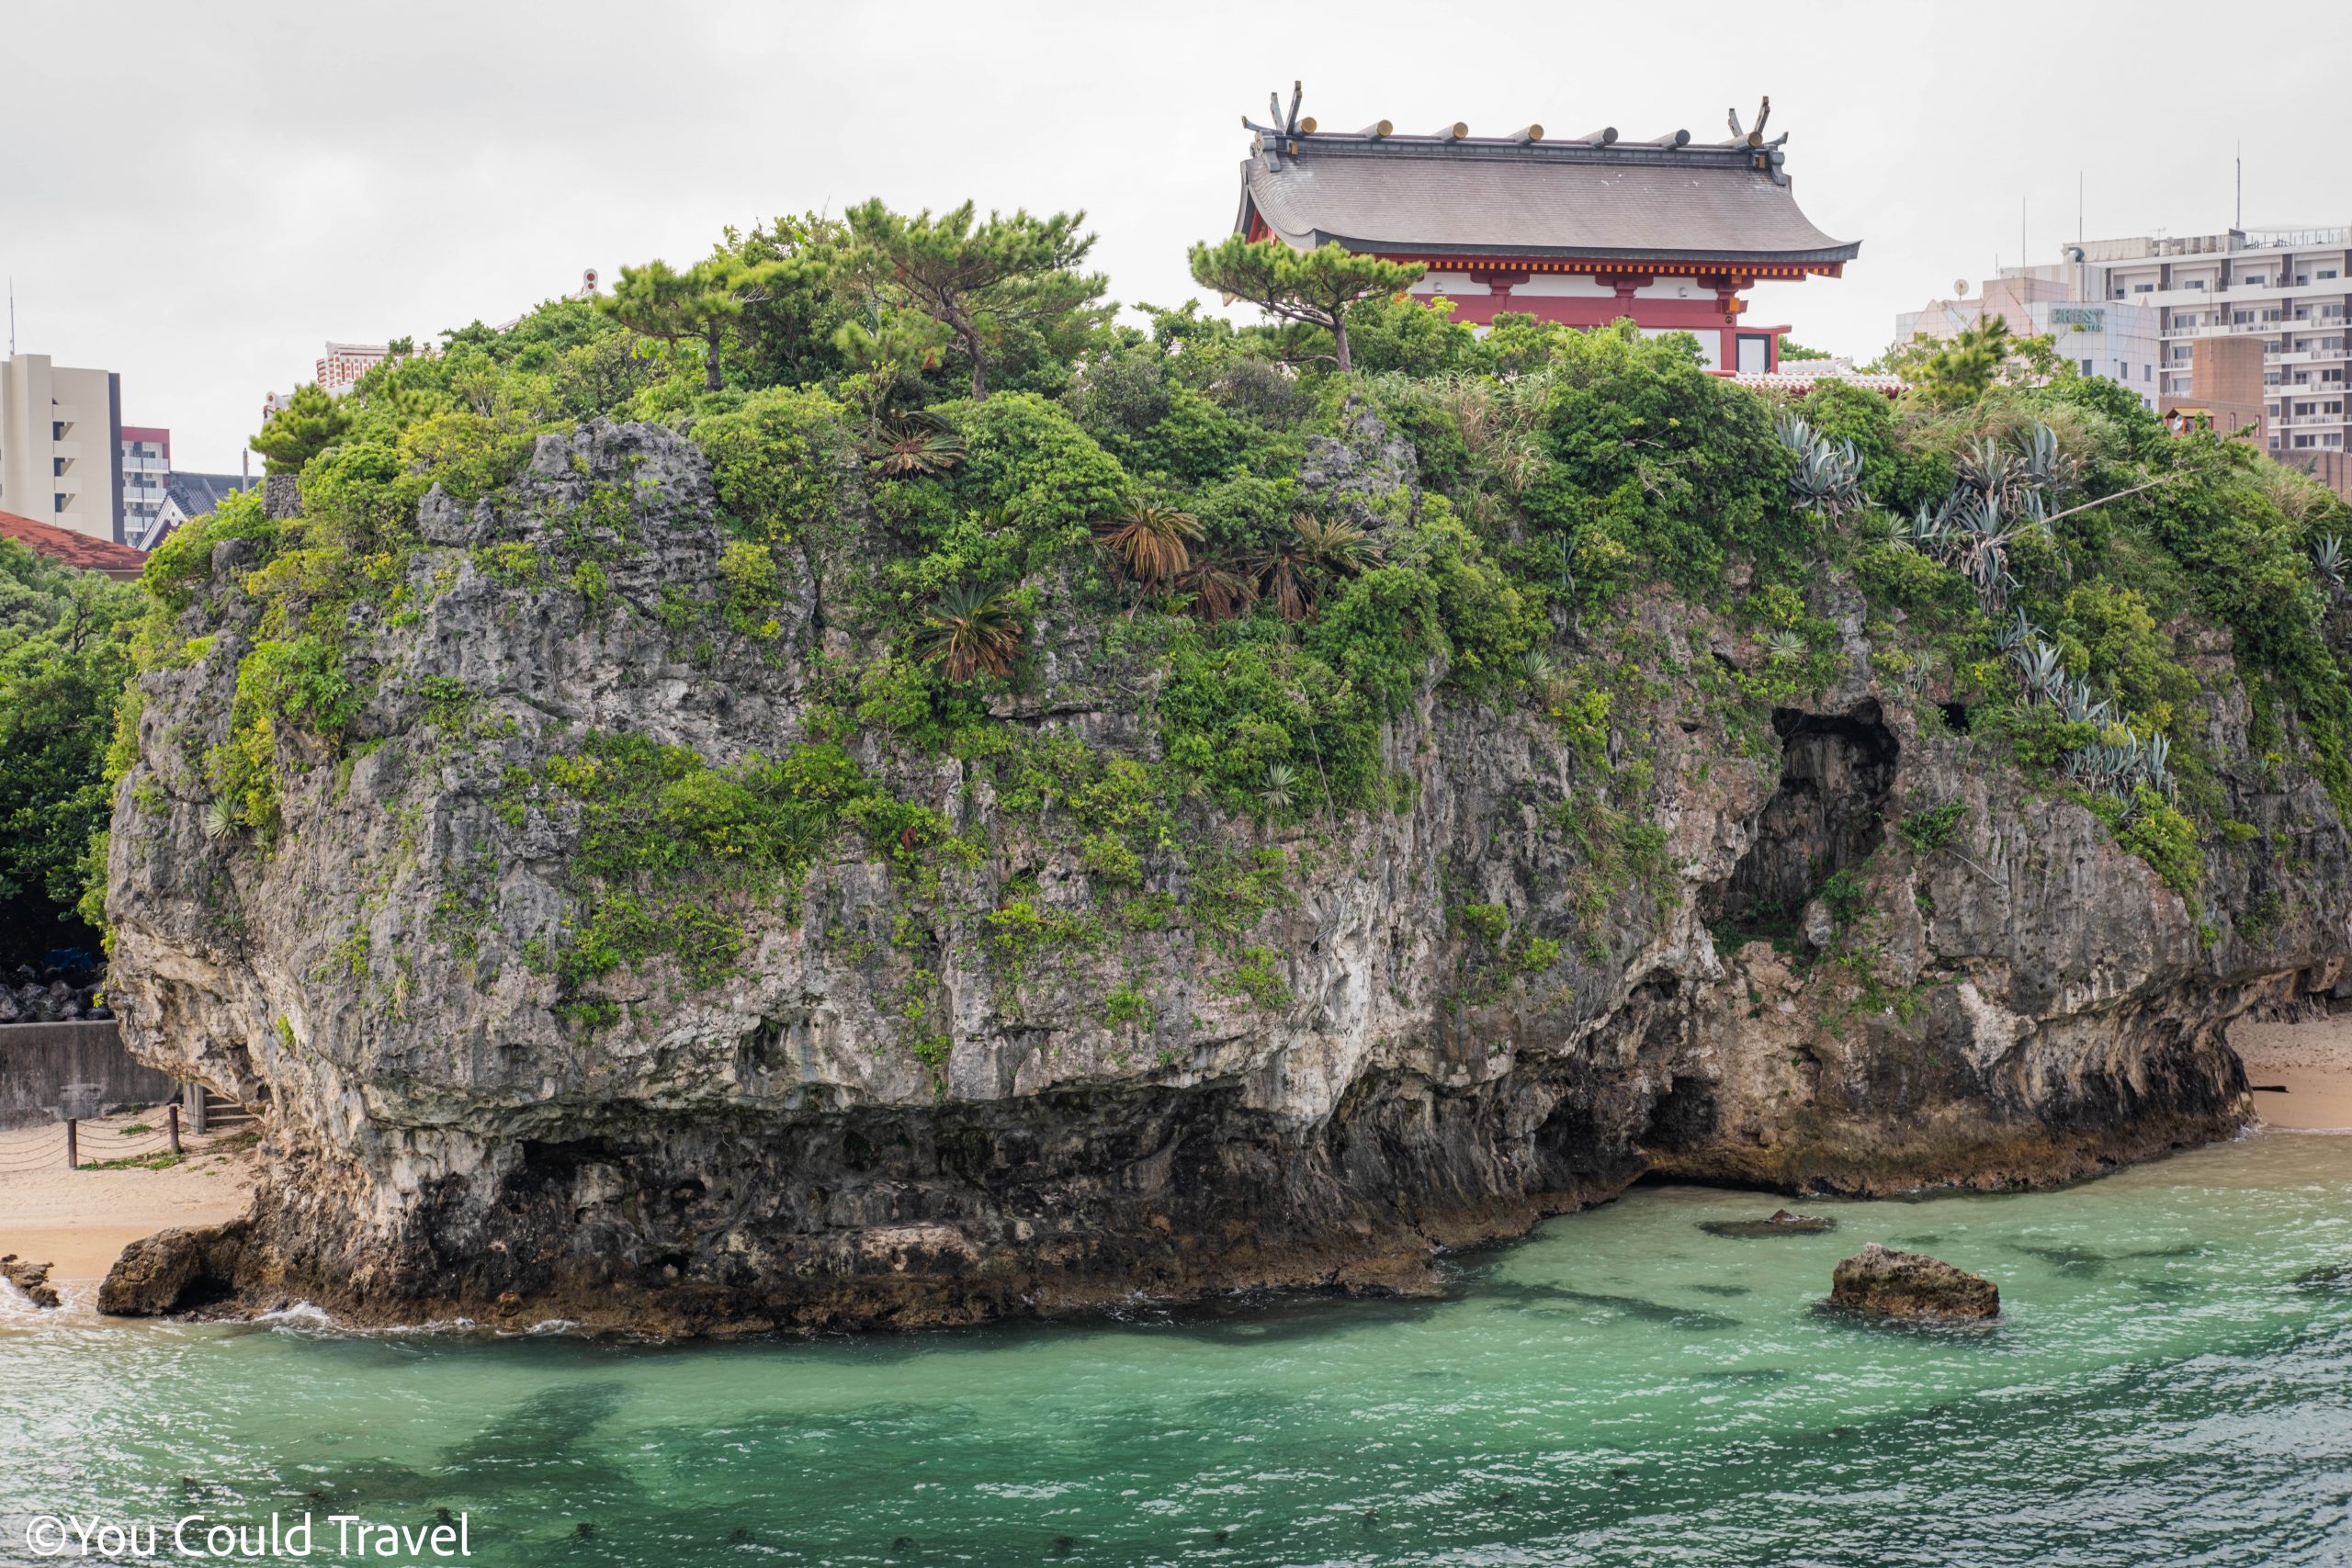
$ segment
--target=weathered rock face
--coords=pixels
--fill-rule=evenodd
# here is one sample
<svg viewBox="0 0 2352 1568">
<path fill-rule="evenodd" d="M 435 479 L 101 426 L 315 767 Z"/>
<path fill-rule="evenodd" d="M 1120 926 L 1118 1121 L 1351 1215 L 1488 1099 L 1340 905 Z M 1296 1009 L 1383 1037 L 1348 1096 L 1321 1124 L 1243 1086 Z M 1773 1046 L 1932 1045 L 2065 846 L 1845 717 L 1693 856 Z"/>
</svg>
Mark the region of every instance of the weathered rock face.
<svg viewBox="0 0 2352 1568">
<path fill-rule="evenodd" d="M 197 1228 L 171 1227 L 128 1246 L 101 1283 L 96 1310 L 107 1315 L 153 1316 L 208 1303 L 222 1294 L 240 1275 L 245 1228 L 241 1222 L 226 1225 Z"/>
<path fill-rule="evenodd" d="M 237 667 L 257 632 L 243 545 L 218 548 L 191 664 L 146 675 L 141 759 L 119 795 L 110 863 L 114 1001 L 141 1055 L 271 1109 L 268 1172 L 246 1242 L 221 1254 L 247 1302 L 299 1297 L 385 1319 L 516 1311 L 687 1330 L 782 1325 L 937 1324 L 1260 1283 L 1413 1288 L 1430 1247 L 1510 1234 L 1657 1172 L 1804 1192 L 2063 1179 L 2230 1132 L 2247 1113 L 2224 1026 L 2249 1006 L 2335 983 L 2346 951 L 2346 838 L 2315 785 L 2230 781 L 2231 812 L 2264 837 L 2211 860 L 2200 919 L 2083 809 L 2029 791 L 1873 682 L 1860 604 L 1843 603 L 1848 673 L 1818 698 L 1760 721 L 1724 705 L 1698 675 L 1759 657 L 1702 613 L 1661 594 L 1636 603 L 1610 655 L 1633 672 L 1603 763 L 1566 743 L 1552 718 L 1426 694 L 1385 740 L 1402 807 L 1272 836 L 1186 803 L 1186 843 L 1142 870 L 1166 916 L 1011 963 L 992 920 L 1014 883 L 1075 920 L 1114 896 L 1054 815 L 1012 812 L 983 767 L 857 738 L 857 761 L 898 796 L 937 809 L 984 852 L 915 887 L 881 850 L 836 836 L 794 895 L 741 904 L 741 954 L 705 986 L 661 958 L 609 975 L 584 1015 L 545 958 L 580 910 L 578 804 L 515 784 L 598 731 L 684 746 L 713 765 L 786 755 L 808 738 L 812 671 L 857 661 L 839 567 L 811 548 L 771 632 L 676 631 L 724 594 L 708 478 L 692 446 L 659 428 L 597 423 L 542 446 L 511 494 L 469 511 L 432 495 L 401 612 L 354 611 L 370 698 L 338 758 L 289 732 L 280 838 L 208 837 L 200 756 L 226 735 Z M 1071 606 L 1048 595 L 1043 688 L 1001 706 L 1016 731 L 1150 758 L 1156 668 L 1086 642 Z M 1237 933 L 1204 913 L 1215 849 L 1226 865 L 1270 856 L 1281 885 Z M 2217 746 L 2243 754 L 2245 708 L 2221 650 L 2206 658 Z M 586 529 L 602 566 L 593 597 L 566 566 L 592 497 L 618 490 L 629 514 Z M 1951 843 L 1921 854 L 1884 824 L 1951 800 L 1966 806 Z M 1508 911 L 1508 937 L 1456 918 L 1466 905 Z M 2230 915 L 2284 887 L 2258 929 Z"/>
<path fill-rule="evenodd" d="M 0 1255 L 0 1277 L 24 1294 L 34 1307 L 52 1309 L 62 1304 L 56 1288 L 48 1282 L 53 1265 L 47 1262 L 35 1263 L 20 1258 L 15 1254 Z"/>
<path fill-rule="evenodd" d="M 1999 1294 L 1993 1281 L 1928 1256 L 1892 1249 L 1872 1242 L 1859 1254 L 1840 1261 L 1834 1271 L 1831 1305 L 1869 1315 L 1905 1319 L 1987 1319 L 1999 1314 Z"/>
</svg>

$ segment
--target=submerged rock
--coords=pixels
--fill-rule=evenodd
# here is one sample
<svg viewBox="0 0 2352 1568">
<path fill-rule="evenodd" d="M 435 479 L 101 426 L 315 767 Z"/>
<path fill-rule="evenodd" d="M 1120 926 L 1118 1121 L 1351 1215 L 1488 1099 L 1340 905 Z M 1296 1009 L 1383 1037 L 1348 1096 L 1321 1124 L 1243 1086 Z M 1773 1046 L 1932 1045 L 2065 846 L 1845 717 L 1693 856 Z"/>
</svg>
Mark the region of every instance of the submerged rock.
<svg viewBox="0 0 2352 1568">
<path fill-rule="evenodd" d="M 1840 1261 L 1835 1269 L 1831 1304 L 1870 1315 L 1910 1319 L 1988 1319 L 1999 1314 L 1998 1288 L 1988 1279 L 1962 1270 L 1928 1255 L 1897 1251 L 1872 1242 L 1859 1254 Z"/>
<path fill-rule="evenodd" d="M 1723 1220 L 1700 1222 L 1699 1228 L 1713 1235 L 1738 1238 L 1787 1235 L 1820 1234 L 1834 1230 L 1838 1224 L 1834 1218 L 1797 1214 L 1785 1209 L 1779 1209 L 1767 1218 L 1759 1220 Z"/>
<path fill-rule="evenodd" d="M 41 1308 L 57 1308 L 62 1303 L 55 1289 L 47 1282 L 54 1264 L 48 1262 L 33 1263 L 21 1259 L 15 1254 L 0 1255 L 0 1276 L 25 1294 L 34 1306 Z"/>
</svg>

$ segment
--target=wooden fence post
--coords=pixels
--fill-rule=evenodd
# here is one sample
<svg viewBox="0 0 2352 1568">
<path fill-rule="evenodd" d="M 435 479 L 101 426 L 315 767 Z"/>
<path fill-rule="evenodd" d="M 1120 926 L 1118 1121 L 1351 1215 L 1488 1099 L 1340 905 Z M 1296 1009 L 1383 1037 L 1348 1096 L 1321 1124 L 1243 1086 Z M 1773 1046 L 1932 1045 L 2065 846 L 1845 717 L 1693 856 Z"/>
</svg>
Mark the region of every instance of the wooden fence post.
<svg viewBox="0 0 2352 1568">
<path fill-rule="evenodd" d="M 180 1104 L 175 1100 L 167 1105 L 169 1152 L 175 1156 L 182 1154 L 180 1125 Z"/>
<path fill-rule="evenodd" d="M 66 1160 L 69 1169 L 78 1168 L 78 1156 L 77 1139 L 78 1119 L 68 1118 L 65 1122 L 65 1142 Z"/>
</svg>

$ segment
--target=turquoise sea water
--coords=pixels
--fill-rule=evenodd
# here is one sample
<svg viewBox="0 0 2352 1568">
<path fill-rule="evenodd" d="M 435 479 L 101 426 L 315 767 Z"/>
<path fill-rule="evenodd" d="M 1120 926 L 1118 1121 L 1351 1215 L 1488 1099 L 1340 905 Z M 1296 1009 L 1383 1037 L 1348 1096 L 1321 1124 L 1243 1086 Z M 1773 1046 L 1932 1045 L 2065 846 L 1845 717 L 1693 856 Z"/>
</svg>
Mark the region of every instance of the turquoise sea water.
<svg viewBox="0 0 2352 1568">
<path fill-rule="evenodd" d="M 2270 1564 L 2352 1562 L 2352 1137 L 2269 1132 L 2056 1192 L 1802 1206 L 1838 1220 L 1835 1234 L 1734 1241 L 1699 1224 L 1770 1213 L 1770 1197 L 1685 1188 L 1651 1188 L 1461 1264 L 1453 1294 L 1434 1303 L 1260 1299 L 1215 1312 L 863 1340 L 652 1347 L 447 1335 L 345 1336 L 309 1324 L 0 1328 L 0 1556 L 17 1554 L 30 1514 L 249 1521 L 312 1513 L 329 1562 L 333 1512 L 412 1527 L 463 1512 L 475 1562 L 494 1564 Z M 1834 1261 L 1872 1239 L 1925 1249 L 1998 1280 L 2007 1313 L 1990 1332 L 1932 1332 L 1862 1325 L 1817 1312 Z M 2307 1279 L 2344 1265 L 2346 1284 Z"/>
</svg>

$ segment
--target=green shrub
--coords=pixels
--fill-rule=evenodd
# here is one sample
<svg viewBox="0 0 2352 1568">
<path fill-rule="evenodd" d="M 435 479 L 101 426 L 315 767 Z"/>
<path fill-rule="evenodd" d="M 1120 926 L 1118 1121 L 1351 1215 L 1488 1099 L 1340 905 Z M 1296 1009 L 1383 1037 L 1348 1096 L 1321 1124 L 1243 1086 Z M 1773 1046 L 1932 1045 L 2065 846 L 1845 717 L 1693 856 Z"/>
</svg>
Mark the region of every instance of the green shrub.
<svg viewBox="0 0 2352 1568">
<path fill-rule="evenodd" d="M 1923 857 L 1952 842 L 1968 810 L 1966 801 L 1955 799 L 1925 811 L 1909 816 L 1895 824 L 1896 833 L 1918 854 Z"/>
</svg>

